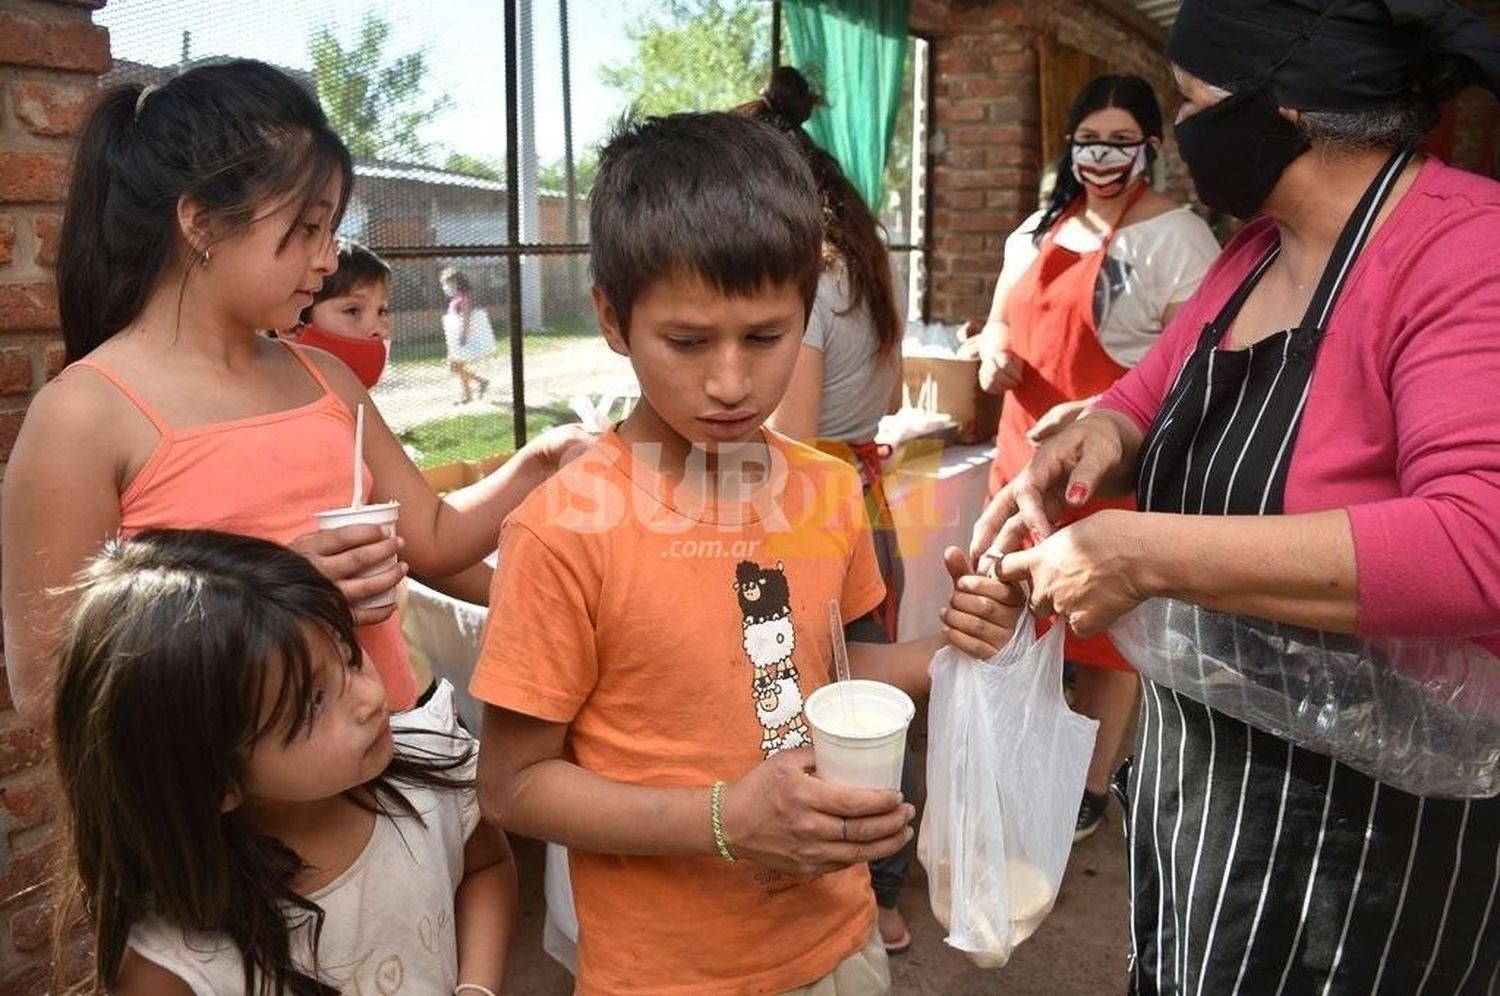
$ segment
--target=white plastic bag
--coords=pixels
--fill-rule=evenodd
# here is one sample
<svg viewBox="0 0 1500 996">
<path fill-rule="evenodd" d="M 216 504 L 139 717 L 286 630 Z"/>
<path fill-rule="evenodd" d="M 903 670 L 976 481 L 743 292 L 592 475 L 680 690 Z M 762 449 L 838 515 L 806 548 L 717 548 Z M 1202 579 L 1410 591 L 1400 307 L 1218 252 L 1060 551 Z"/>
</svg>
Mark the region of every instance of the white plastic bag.
<svg viewBox="0 0 1500 996">
<path fill-rule="evenodd" d="M 990 662 L 978 662 L 947 646 L 932 659 L 927 770 L 927 801 L 918 839 L 918 856 L 928 874 L 930 904 L 937 919 L 949 930 L 945 941 L 985 969 L 1005 964 L 1015 946 L 1031 935 L 1053 907 L 1070 853 L 1079 806 L 1098 723 L 1069 710 L 1062 696 L 1062 624 L 1037 640 L 1033 620 L 1024 614 L 1009 645 Z"/>
</svg>

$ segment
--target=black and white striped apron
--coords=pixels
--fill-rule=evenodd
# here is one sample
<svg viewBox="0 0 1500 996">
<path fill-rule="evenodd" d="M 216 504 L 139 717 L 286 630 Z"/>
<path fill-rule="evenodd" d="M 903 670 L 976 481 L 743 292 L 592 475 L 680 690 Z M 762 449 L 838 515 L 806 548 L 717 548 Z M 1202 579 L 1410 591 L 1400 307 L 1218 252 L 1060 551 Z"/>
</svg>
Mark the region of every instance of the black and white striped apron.
<svg viewBox="0 0 1500 996">
<path fill-rule="evenodd" d="M 1146 680 L 1127 810 L 1132 911 L 1132 994 L 1398 996 L 1500 993 L 1500 908 L 1500 798 L 1467 801 L 1422 798 L 1393 789 L 1323 756 L 1246 725 L 1158 684 Z M 1273 247 L 1204 331 L 1143 442 L 1137 496 L 1143 509 L 1187 514 L 1281 514 L 1288 467 L 1324 328 L 1378 213 L 1410 155 L 1395 156 L 1376 177 L 1342 234 L 1302 324 L 1236 352 L 1217 348 L 1239 310 L 1280 249 Z M 1317 633 L 1329 643 L 1348 638 Z"/>
</svg>

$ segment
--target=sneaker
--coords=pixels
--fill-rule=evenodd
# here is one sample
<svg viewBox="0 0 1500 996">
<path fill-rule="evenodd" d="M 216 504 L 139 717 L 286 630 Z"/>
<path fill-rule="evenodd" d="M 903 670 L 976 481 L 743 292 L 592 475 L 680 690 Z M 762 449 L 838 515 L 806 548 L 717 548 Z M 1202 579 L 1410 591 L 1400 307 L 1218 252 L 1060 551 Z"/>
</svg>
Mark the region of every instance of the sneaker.
<svg viewBox="0 0 1500 996">
<path fill-rule="evenodd" d="M 1084 789 L 1075 828 L 1074 843 L 1079 842 L 1088 838 L 1097 830 L 1104 820 L 1108 804 L 1108 794 L 1096 794 Z"/>
</svg>

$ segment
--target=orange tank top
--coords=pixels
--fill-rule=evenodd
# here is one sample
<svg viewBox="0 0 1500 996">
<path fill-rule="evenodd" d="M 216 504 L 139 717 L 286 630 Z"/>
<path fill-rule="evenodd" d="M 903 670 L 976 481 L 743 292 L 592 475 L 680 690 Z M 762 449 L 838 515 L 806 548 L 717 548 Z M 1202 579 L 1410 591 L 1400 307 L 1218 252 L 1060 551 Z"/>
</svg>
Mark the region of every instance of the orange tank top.
<svg viewBox="0 0 1500 996">
<path fill-rule="evenodd" d="M 324 392 L 317 400 L 296 408 L 180 430 L 173 429 L 130 385 L 103 364 L 86 356 L 69 367 L 86 367 L 107 380 L 139 409 L 161 435 L 159 443 L 121 496 L 121 533 L 127 537 L 149 528 L 202 528 L 254 536 L 285 544 L 316 529 L 316 511 L 346 506 L 351 495 L 347 465 L 353 442 L 353 419 L 346 405 L 300 348 L 286 344 Z M 401 711 L 414 705 L 417 689 L 397 612 L 383 622 L 358 629 L 359 641 L 383 677 L 390 708 Z M 367 494 L 373 474 L 364 466 Z"/>
</svg>

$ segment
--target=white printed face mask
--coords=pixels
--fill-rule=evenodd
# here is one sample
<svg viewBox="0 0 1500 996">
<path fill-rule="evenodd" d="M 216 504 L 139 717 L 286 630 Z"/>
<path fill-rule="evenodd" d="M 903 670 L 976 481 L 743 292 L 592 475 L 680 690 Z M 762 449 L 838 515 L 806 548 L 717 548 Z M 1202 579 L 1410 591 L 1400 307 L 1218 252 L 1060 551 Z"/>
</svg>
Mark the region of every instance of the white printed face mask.
<svg viewBox="0 0 1500 996">
<path fill-rule="evenodd" d="M 1146 160 L 1145 150 L 1147 142 L 1132 143 L 1107 143 L 1101 142 L 1073 143 L 1071 149 L 1072 173 L 1079 182 L 1109 196 L 1121 193 L 1145 172 Z"/>
</svg>

